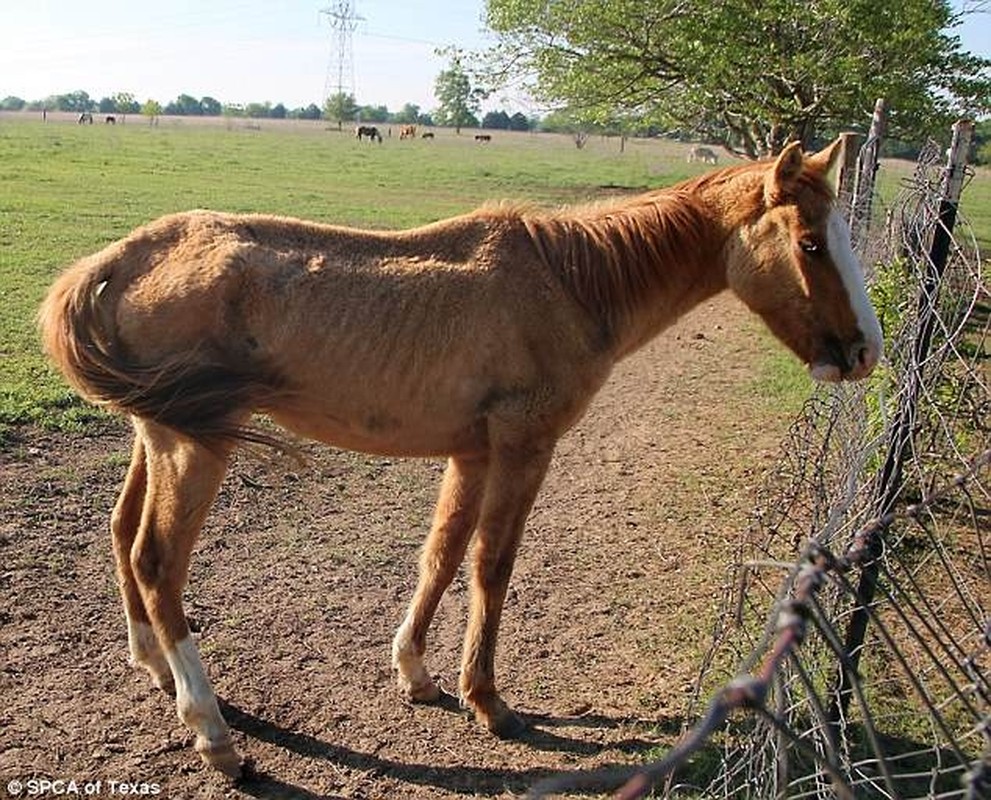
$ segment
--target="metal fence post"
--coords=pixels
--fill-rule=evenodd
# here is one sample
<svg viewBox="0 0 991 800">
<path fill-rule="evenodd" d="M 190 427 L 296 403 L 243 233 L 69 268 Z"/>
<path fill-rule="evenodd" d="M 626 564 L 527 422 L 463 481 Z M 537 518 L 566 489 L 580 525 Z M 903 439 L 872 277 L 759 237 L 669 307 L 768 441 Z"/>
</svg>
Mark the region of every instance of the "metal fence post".
<svg viewBox="0 0 991 800">
<path fill-rule="evenodd" d="M 886 458 L 875 485 L 875 497 L 880 518 L 892 511 L 900 493 L 904 449 L 911 444 L 925 363 L 928 356 L 937 319 L 937 303 L 940 286 L 947 263 L 974 123 L 969 121 L 961 121 L 954 124 L 952 141 L 942 183 L 938 216 L 931 241 L 927 266 L 918 297 L 919 333 L 913 345 L 913 360 L 907 373 L 908 385 L 904 390 L 890 438 Z M 877 586 L 879 549 L 882 543 L 879 537 L 874 543 L 873 557 L 863 566 L 856 592 L 856 601 L 848 626 L 844 643 L 844 651 L 827 716 L 830 727 L 835 729 L 847 715 L 854 681 L 857 674 L 869 617 L 868 609 L 873 602 Z"/>
</svg>

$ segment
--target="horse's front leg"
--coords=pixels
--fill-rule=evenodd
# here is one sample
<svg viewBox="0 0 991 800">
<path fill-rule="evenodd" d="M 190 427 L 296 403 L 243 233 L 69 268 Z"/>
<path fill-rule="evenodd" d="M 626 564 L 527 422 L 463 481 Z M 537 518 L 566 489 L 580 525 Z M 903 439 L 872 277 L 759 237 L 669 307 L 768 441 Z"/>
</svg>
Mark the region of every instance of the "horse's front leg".
<svg viewBox="0 0 991 800">
<path fill-rule="evenodd" d="M 426 634 L 442 595 L 453 579 L 464 557 L 471 534 L 477 522 L 487 464 L 484 458 L 452 458 L 448 462 L 435 511 L 432 527 L 421 554 L 418 584 L 404 620 L 397 631 L 393 644 L 393 664 L 396 670 L 400 691 L 415 702 L 434 702 L 440 697 L 440 691 L 424 666 Z"/>
<path fill-rule="evenodd" d="M 477 720 L 501 738 L 511 738 L 523 732 L 526 723 L 500 697 L 496 688 L 494 663 L 497 635 L 509 581 L 526 520 L 549 465 L 554 442 L 544 444 L 532 441 L 497 445 L 493 448 L 476 535 L 473 564 L 472 596 L 464 648 L 460 687 L 463 700 L 475 712 Z"/>
</svg>

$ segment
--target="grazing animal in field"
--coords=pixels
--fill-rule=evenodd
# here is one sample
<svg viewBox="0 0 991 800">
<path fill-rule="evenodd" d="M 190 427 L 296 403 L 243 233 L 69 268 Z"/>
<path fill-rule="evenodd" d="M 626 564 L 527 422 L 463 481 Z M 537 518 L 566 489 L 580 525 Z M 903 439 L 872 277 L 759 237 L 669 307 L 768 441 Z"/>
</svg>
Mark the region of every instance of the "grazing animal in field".
<svg viewBox="0 0 991 800">
<path fill-rule="evenodd" d="M 360 142 L 364 137 L 373 141 L 377 140 L 380 144 L 384 140 L 376 126 L 358 126 L 356 129 L 356 136 Z"/>
<path fill-rule="evenodd" d="M 105 124 L 112 124 L 110 125 L 116 124 L 116 120 L 115 116 L 111 115 L 109 115 L 105 117 Z"/>
<path fill-rule="evenodd" d="M 475 141 L 484 143 L 492 141 L 492 136 L 489 134 L 476 134 L 474 137 Z"/>
<path fill-rule="evenodd" d="M 713 165 L 718 164 L 718 156 L 711 148 L 700 146 L 695 146 L 690 149 L 687 158 L 687 162 L 690 163 L 700 162 Z"/>
<path fill-rule="evenodd" d="M 435 134 L 433 132 L 427 131 L 422 134 L 421 138 L 424 139 L 433 139 L 435 138 Z"/>
<path fill-rule="evenodd" d="M 399 136 L 400 140 L 411 139 L 415 139 L 416 137 L 417 126 L 414 123 L 400 126 L 400 134 Z"/>
<path fill-rule="evenodd" d="M 93 124 L 93 118 L 92 113 L 88 112 L 84 112 L 79 115 L 77 120 L 77 124 Z"/>
<path fill-rule="evenodd" d="M 39 313 L 46 350 L 74 388 L 93 402 L 131 417 L 135 432 L 133 459 L 110 522 L 132 658 L 161 687 L 175 690 L 179 717 L 196 733 L 196 748 L 209 765 L 237 775 L 241 765 L 183 613 L 182 594 L 193 546 L 239 442 L 275 443 L 271 434 L 249 425 L 252 412 L 263 412 L 290 431 L 337 446 L 394 456 L 449 457 L 412 601 L 391 650 L 401 692 L 415 701 L 435 702 L 441 693 L 424 664 L 426 633 L 439 602 L 474 539 L 470 607 L 460 680 L 461 696 L 481 724 L 501 737 L 517 736 L 526 724 L 498 695 L 494 666 L 496 636 L 517 548 L 557 440 L 579 420 L 614 366 L 695 306 L 728 287 L 823 381 L 857 380 L 869 375 L 881 355 L 881 333 L 827 175 L 839 151 L 837 144 L 808 157 L 793 143 L 775 160 L 715 171 L 669 188 L 606 203 L 550 212 L 499 204 L 411 230 L 390 232 L 357 230 L 278 217 L 195 211 L 162 217 L 71 267 L 54 283 Z"/>
</svg>

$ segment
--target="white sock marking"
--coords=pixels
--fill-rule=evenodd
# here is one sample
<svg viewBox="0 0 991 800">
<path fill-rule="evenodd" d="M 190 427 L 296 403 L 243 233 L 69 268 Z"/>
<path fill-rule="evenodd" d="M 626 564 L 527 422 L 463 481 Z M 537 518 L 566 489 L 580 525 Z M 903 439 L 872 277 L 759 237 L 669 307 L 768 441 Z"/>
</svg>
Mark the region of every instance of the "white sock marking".
<svg viewBox="0 0 991 800">
<path fill-rule="evenodd" d="M 212 747 L 229 741 L 229 730 L 220 713 L 216 698 L 205 672 L 195 643 L 188 636 L 176 644 L 174 650 L 165 651 L 165 657 L 172 671 L 175 683 L 177 708 L 181 719 L 197 733 L 198 737 Z"/>
<path fill-rule="evenodd" d="M 167 689 L 172 684 L 172 675 L 157 638 L 152 628 L 148 623 L 135 622 L 127 616 L 128 643 L 130 656 L 130 662 L 133 667 L 140 667 L 146 669 L 150 674 L 155 685 L 160 688 Z"/>
</svg>

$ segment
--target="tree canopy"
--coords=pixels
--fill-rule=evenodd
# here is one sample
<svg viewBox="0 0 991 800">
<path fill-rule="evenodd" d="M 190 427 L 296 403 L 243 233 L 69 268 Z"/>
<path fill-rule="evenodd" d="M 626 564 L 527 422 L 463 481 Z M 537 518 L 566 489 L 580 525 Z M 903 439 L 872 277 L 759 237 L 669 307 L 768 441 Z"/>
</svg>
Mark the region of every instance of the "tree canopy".
<svg viewBox="0 0 991 800">
<path fill-rule="evenodd" d="M 462 55 L 459 49 L 440 51 L 450 56 L 450 64 L 448 68 L 440 72 L 435 81 L 435 93 L 440 105 L 433 114 L 436 124 L 455 127 L 459 133 L 461 127 L 478 126 L 477 116 L 482 102 L 487 95 L 485 91 L 471 85 L 471 78 L 462 64 Z"/>
<path fill-rule="evenodd" d="M 487 0 L 487 23 L 500 41 L 487 55 L 487 78 L 501 84 L 527 75 L 527 88 L 539 101 L 568 108 L 591 122 L 602 123 L 622 117 L 703 137 L 751 158 L 777 152 L 790 139 L 810 146 L 815 139 L 868 121 L 876 98 L 885 96 L 891 110 L 889 132 L 909 139 L 959 116 L 977 115 L 991 111 L 991 62 L 964 52 L 952 30 L 962 17 L 946 0 L 742 0 L 732 3 L 690 0 Z"/>
</svg>

